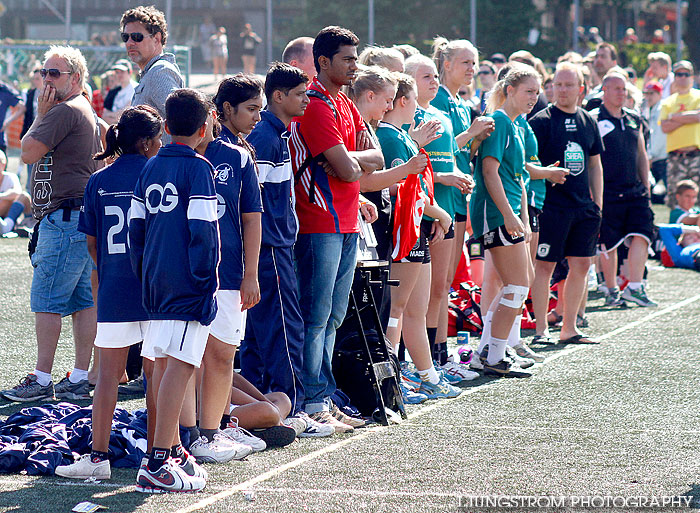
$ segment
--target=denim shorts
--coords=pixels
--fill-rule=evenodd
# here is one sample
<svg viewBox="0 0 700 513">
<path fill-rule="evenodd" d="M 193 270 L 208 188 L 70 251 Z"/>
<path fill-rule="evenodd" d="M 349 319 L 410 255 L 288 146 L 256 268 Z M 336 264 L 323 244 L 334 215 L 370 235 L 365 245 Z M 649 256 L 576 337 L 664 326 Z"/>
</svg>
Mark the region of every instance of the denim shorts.
<svg viewBox="0 0 700 513">
<path fill-rule="evenodd" d="M 53 313 L 66 316 L 94 306 L 90 279 L 93 268 L 92 260 L 87 250 L 86 235 L 77 230 L 79 210 L 72 211 L 70 221 L 63 221 L 63 210 L 59 210 L 48 215 L 37 225 L 39 232 L 36 250 L 30 259 L 34 270 L 31 288 L 31 311 L 37 313 Z"/>
</svg>

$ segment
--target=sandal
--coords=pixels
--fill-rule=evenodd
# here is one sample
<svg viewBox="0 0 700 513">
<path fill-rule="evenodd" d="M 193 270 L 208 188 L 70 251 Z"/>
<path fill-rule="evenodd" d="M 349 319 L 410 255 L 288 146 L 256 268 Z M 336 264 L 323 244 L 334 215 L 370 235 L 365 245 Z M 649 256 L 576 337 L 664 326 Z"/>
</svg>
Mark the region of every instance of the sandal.
<svg viewBox="0 0 700 513">
<path fill-rule="evenodd" d="M 577 314 L 576 326 L 579 328 L 587 328 L 589 327 L 589 323 L 587 318 L 586 317 L 579 314 Z"/>
<path fill-rule="evenodd" d="M 553 339 L 548 335 L 535 335 L 531 341 L 530 344 L 535 344 L 552 345 L 556 344 L 555 340 Z"/>
<path fill-rule="evenodd" d="M 547 314 L 547 322 L 550 327 L 554 327 L 560 325 L 563 320 L 563 316 L 558 314 L 556 311 L 557 310 L 553 310 Z M 554 316 L 554 320 L 550 320 L 550 316 Z"/>
<path fill-rule="evenodd" d="M 586 336 L 581 334 L 565 339 L 560 339 L 558 344 L 600 344 L 600 342 L 595 340 L 590 339 Z"/>
</svg>

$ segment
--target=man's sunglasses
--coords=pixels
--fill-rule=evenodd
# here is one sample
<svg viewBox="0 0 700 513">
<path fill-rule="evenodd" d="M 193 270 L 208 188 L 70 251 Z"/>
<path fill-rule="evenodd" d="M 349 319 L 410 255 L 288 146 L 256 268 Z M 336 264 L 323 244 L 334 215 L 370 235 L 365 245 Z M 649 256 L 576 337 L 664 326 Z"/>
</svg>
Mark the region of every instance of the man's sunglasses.
<svg viewBox="0 0 700 513">
<path fill-rule="evenodd" d="M 687 78 L 691 76 L 691 74 L 687 72 L 676 72 L 675 75 L 677 77 L 683 78 Z"/>
<path fill-rule="evenodd" d="M 57 69 L 53 68 L 49 69 L 41 69 L 39 72 L 42 78 L 46 78 L 47 75 L 54 79 L 58 79 L 62 74 L 70 74 L 73 72 L 67 71 L 61 71 Z"/>
<path fill-rule="evenodd" d="M 483 70 L 476 73 L 479 75 L 489 75 L 494 74 L 491 71 L 487 70 Z"/>
<path fill-rule="evenodd" d="M 129 38 L 131 38 L 134 42 L 138 43 L 142 42 L 145 36 L 143 33 L 135 32 L 131 33 L 121 33 L 121 38 L 124 43 L 128 42 Z"/>
</svg>

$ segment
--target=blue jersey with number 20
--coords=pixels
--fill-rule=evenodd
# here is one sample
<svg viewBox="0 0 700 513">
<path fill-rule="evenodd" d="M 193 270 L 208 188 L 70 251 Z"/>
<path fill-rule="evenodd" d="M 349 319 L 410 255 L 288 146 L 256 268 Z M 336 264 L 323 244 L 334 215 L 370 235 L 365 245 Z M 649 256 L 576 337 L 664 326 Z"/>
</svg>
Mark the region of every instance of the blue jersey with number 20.
<svg viewBox="0 0 700 513">
<path fill-rule="evenodd" d="M 114 163 L 91 176 L 85 190 L 83 206 L 81 209 L 78 230 L 97 239 L 97 268 L 99 281 L 98 294 L 98 322 L 127 322 L 148 320 L 148 316 L 142 305 L 141 293 L 142 285 L 134 273 L 130 262 L 128 228 L 129 210 L 135 185 L 147 161 L 146 157 L 139 154 L 126 154 L 119 157 Z"/>
</svg>

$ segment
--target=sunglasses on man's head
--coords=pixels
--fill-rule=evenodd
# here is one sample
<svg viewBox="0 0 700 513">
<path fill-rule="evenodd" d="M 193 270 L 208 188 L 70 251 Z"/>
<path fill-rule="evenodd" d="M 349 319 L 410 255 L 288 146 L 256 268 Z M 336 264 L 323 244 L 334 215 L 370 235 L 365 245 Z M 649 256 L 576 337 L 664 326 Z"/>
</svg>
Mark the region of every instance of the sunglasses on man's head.
<svg viewBox="0 0 700 513">
<path fill-rule="evenodd" d="M 676 72 L 675 75 L 677 77 L 683 78 L 687 78 L 691 76 L 691 74 L 687 72 Z"/>
<path fill-rule="evenodd" d="M 41 69 L 39 72 L 42 78 L 45 78 L 47 75 L 54 79 L 60 78 L 59 77 L 63 74 L 71 74 L 71 72 L 69 71 L 61 71 L 57 69 L 53 68 L 49 69 Z"/>
<path fill-rule="evenodd" d="M 124 43 L 128 42 L 129 38 L 131 38 L 134 42 L 138 43 L 142 42 L 145 36 L 143 33 L 134 32 L 132 33 L 121 33 L 121 38 Z"/>
</svg>

